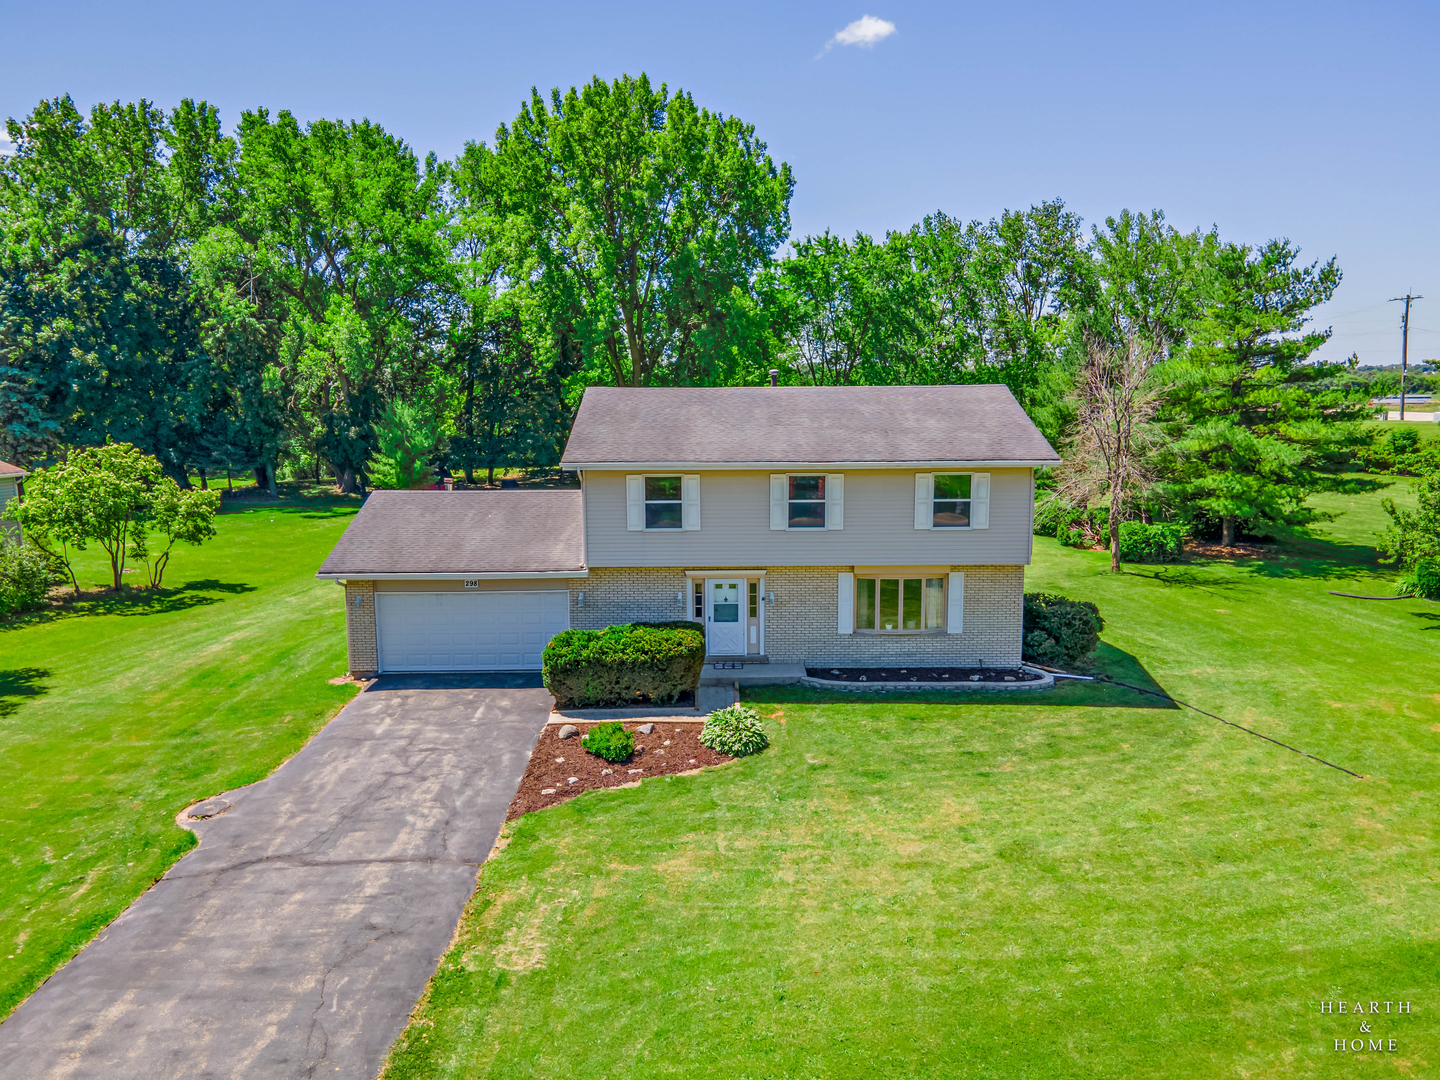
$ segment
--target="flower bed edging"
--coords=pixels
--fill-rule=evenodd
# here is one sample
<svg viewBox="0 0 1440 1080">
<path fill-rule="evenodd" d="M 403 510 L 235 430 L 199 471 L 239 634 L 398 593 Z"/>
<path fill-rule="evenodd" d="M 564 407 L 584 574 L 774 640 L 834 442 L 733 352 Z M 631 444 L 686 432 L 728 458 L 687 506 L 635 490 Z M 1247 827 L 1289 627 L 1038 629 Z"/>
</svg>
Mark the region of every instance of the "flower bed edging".
<svg viewBox="0 0 1440 1080">
<path fill-rule="evenodd" d="M 824 689 L 861 693 L 876 691 L 925 691 L 938 690 L 969 692 L 1039 691 L 1054 688 L 1055 680 L 1051 673 L 1027 664 L 1022 664 L 1020 669 L 1041 676 L 1037 681 L 1011 683 L 1003 682 L 876 682 L 858 683 L 819 679 L 807 675 L 800 678 L 801 684 Z"/>
</svg>

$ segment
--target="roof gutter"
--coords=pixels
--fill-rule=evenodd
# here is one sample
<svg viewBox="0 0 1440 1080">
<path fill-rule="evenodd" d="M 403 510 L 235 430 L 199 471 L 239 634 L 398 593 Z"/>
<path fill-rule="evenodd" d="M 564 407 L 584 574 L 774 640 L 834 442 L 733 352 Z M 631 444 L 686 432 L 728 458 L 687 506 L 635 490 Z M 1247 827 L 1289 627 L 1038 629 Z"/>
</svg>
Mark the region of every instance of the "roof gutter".
<svg viewBox="0 0 1440 1080">
<path fill-rule="evenodd" d="M 917 470 L 993 468 L 1033 468 L 1057 466 L 1063 463 L 1058 456 L 1050 459 L 919 461 L 838 461 L 816 462 L 756 461 L 714 462 L 650 462 L 628 461 L 606 462 L 562 462 L 559 467 L 567 471 L 592 470 L 614 471 L 629 470 L 678 470 L 711 471 L 776 470 L 794 471 L 802 469 L 820 471 L 839 469 L 866 470 Z"/>
<path fill-rule="evenodd" d="M 550 580 L 588 577 L 588 567 L 575 570 L 516 572 L 454 572 L 432 573 L 383 573 L 360 570 L 345 572 L 318 572 L 315 577 L 325 580 L 375 580 L 379 581 L 410 580 Z"/>
</svg>

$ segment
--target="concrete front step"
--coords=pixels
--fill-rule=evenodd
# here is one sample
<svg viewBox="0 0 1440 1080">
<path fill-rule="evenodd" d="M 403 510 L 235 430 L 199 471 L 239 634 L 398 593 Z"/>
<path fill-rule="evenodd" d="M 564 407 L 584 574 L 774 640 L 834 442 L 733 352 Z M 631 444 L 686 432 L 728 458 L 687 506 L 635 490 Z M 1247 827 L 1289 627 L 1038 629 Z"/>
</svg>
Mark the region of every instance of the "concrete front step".
<svg viewBox="0 0 1440 1080">
<path fill-rule="evenodd" d="M 707 663 L 700 676 L 699 683 L 700 688 L 710 686 L 732 686 L 737 683 L 741 686 L 787 684 L 797 682 L 807 674 L 804 664 L 766 663 L 759 664 L 747 663 L 717 668 L 714 663 Z"/>
</svg>

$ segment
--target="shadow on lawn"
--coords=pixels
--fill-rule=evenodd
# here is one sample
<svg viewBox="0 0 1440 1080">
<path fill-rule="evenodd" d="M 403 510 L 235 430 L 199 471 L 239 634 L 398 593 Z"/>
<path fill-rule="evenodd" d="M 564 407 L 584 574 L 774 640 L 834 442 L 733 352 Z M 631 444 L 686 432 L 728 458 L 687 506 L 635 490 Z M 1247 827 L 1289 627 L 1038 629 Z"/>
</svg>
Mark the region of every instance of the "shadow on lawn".
<svg viewBox="0 0 1440 1080">
<path fill-rule="evenodd" d="M 1429 623 L 1430 624 L 1420 628 L 1424 631 L 1431 631 L 1440 630 L 1440 613 L 1421 611 L 1411 612 L 1416 617 Z"/>
<path fill-rule="evenodd" d="M 744 700 L 771 703 L 828 703 L 853 705 L 882 704 L 889 706 L 912 703 L 956 706 L 1011 707 L 1098 707 L 1173 710 L 1179 707 L 1172 702 L 1149 694 L 1167 694 L 1136 657 L 1102 641 L 1093 659 L 1093 669 L 1083 673 L 1104 676 L 1151 692 L 1146 694 L 1102 681 L 1058 680 L 1054 689 L 1045 691 L 949 692 L 944 690 L 846 693 L 800 686 L 760 686 L 744 690 Z"/>
<path fill-rule="evenodd" d="M 257 586 L 236 582 L 221 582 L 215 578 L 187 582 L 178 588 L 144 589 L 128 589 L 118 594 L 107 591 L 83 594 L 78 598 L 66 598 L 61 604 L 41 611 L 22 614 L 0 624 L 0 632 L 19 629 L 37 623 L 94 615 L 144 616 L 178 612 L 222 602 L 222 597 L 203 594 L 210 593 L 240 594 L 255 591 Z"/>
<path fill-rule="evenodd" d="M 0 668 L 0 718 L 11 716 L 19 709 L 22 699 L 39 696 L 48 692 L 48 688 L 42 682 L 50 677 L 51 673 L 46 669 L 31 667 L 5 670 Z"/>
</svg>

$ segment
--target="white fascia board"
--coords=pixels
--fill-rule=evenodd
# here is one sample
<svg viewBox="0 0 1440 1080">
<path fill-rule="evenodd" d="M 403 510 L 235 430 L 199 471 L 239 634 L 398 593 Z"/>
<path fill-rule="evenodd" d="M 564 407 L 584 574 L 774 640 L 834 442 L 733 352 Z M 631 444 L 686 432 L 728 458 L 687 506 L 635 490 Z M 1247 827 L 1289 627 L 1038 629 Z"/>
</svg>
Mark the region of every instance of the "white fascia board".
<svg viewBox="0 0 1440 1080">
<path fill-rule="evenodd" d="M 764 569 L 737 569 L 726 567 L 718 567 L 706 569 L 688 569 L 684 571 L 686 578 L 698 578 L 723 576 L 740 577 L 764 577 L 768 571 Z"/>
<path fill-rule="evenodd" d="M 1061 458 L 1038 460 L 901 461 L 842 461 L 808 462 L 742 461 L 728 462 L 652 462 L 562 463 L 560 469 L 575 471 L 582 470 L 659 472 L 664 471 L 746 471 L 753 470 L 799 472 L 807 471 L 915 469 L 929 471 L 951 469 L 962 471 L 983 468 L 1028 468 L 1051 467 L 1061 464 Z"/>
<path fill-rule="evenodd" d="M 574 570 L 531 572 L 377 573 L 360 571 L 327 573 L 317 573 L 317 578 L 329 580 L 375 580 L 379 581 L 398 580 L 549 580 L 588 577 L 588 568 Z"/>
</svg>

